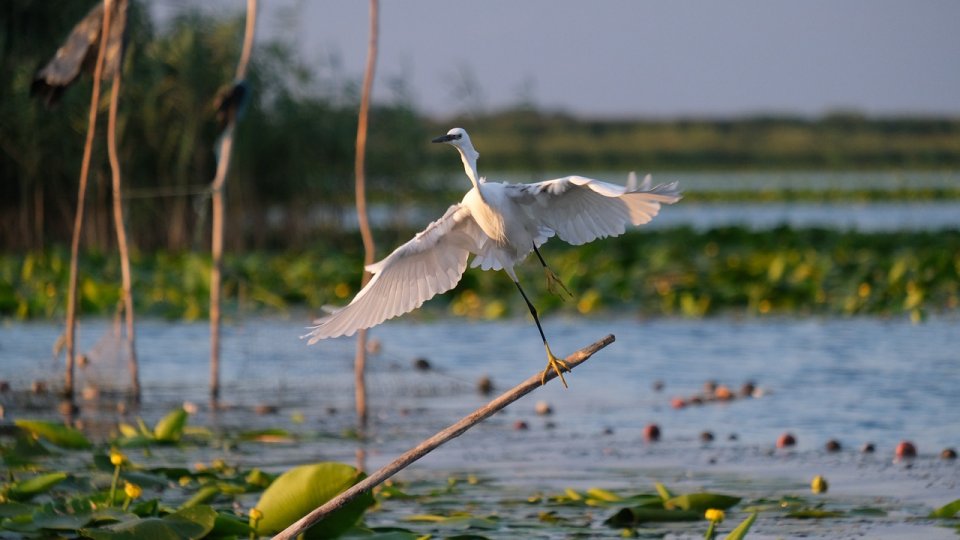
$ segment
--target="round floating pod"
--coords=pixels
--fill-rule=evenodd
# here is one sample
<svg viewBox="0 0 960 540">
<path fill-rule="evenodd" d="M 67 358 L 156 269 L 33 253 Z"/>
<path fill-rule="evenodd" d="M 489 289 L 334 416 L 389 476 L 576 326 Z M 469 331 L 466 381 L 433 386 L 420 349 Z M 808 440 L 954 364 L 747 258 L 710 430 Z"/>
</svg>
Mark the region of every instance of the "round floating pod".
<svg viewBox="0 0 960 540">
<path fill-rule="evenodd" d="M 916 447 L 911 441 L 904 440 L 899 443 L 895 449 L 895 457 L 898 459 L 911 458 L 916 457 L 917 451 Z"/>
<path fill-rule="evenodd" d="M 788 432 L 787 432 L 780 435 L 776 442 L 776 448 L 785 448 L 792 447 L 796 445 L 796 439 L 794 435 Z"/>
</svg>

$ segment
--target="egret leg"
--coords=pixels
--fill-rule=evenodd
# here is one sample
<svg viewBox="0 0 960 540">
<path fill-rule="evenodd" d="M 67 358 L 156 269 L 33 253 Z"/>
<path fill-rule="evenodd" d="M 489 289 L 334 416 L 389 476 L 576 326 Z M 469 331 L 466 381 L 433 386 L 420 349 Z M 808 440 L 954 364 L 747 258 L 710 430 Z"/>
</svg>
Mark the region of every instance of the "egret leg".
<svg viewBox="0 0 960 540">
<path fill-rule="evenodd" d="M 545 384 L 547 375 L 551 369 L 557 374 L 566 389 L 568 386 L 563 375 L 563 371 L 570 371 L 569 366 L 562 360 L 554 355 L 551 351 L 540 322 L 536 308 L 532 304 L 523 290 L 518 281 L 514 281 L 526 303 L 530 312 L 534 319 L 546 350 L 547 358 L 547 366 L 541 377 L 541 385 Z"/>
<path fill-rule="evenodd" d="M 533 248 L 544 269 L 546 275 L 548 291 L 564 299 L 563 292 L 571 299 L 574 297 L 553 270 L 549 268 L 543 257 L 535 244 Z M 559 291 L 557 288 L 559 285 Z"/>
</svg>

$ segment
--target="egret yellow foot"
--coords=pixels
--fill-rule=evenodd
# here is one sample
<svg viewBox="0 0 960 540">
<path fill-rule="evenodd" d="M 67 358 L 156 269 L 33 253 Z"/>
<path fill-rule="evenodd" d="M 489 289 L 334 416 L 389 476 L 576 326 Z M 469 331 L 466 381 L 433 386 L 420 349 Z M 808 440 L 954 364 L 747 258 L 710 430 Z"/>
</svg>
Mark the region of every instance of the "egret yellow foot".
<svg viewBox="0 0 960 540">
<path fill-rule="evenodd" d="M 557 274 L 547 267 L 544 267 L 547 281 L 547 288 L 549 292 L 558 296 L 562 299 L 564 299 L 564 292 L 570 300 L 573 296 L 557 275 Z"/>
<path fill-rule="evenodd" d="M 551 351 L 548 344 L 545 343 L 545 347 L 548 361 L 547 366 L 541 376 L 541 385 L 545 384 L 547 375 L 548 375 L 551 369 L 557 374 L 565 388 L 569 388 L 563 375 L 563 371 L 571 372 L 571 368 L 562 360 L 554 355 Z"/>
</svg>

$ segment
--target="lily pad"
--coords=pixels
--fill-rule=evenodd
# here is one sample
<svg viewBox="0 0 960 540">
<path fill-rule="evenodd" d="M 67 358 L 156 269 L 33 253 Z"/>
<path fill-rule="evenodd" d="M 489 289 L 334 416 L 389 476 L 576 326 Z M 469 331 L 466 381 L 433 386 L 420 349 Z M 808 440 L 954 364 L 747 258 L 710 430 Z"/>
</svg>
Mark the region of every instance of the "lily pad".
<svg viewBox="0 0 960 540">
<path fill-rule="evenodd" d="M 932 518 L 953 518 L 960 510 L 960 499 L 957 499 L 933 511 L 929 516 Z"/>
<path fill-rule="evenodd" d="M 843 516 L 845 514 L 840 511 L 834 511 L 812 508 L 800 509 L 786 514 L 786 517 L 797 519 L 819 519 L 839 517 Z"/>
<path fill-rule="evenodd" d="M 169 413 L 156 424 L 153 433 L 154 438 L 160 442 L 175 442 L 179 441 L 183 433 L 189 415 L 186 410 L 182 408 L 178 408 Z"/>
<path fill-rule="evenodd" d="M 181 505 L 181 508 L 187 508 L 210 502 L 218 495 L 221 493 L 221 489 L 217 486 L 213 485 L 214 486 L 206 486 L 201 489 Z"/>
<path fill-rule="evenodd" d="M 23 515 L 28 515 L 33 513 L 37 507 L 30 505 L 17 502 L 6 502 L 4 503 L 0 503 L 0 519 L 13 517 Z"/>
<path fill-rule="evenodd" d="M 264 516 L 255 525 L 257 534 L 262 535 L 276 534 L 367 476 L 350 465 L 332 462 L 323 462 L 296 467 L 282 474 L 265 490 L 256 506 Z M 367 491 L 325 518 L 306 531 L 305 539 L 337 537 L 354 525 L 368 507 L 374 504 L 374 498 Z"/>
<path fill-rule="evenodd" d="M 633 527 L 643 523 L 654 522 L 695 521 L 700 520 L 704 517 L 701 512 L 690 511 L 686 510 L 669 510 L 661 508 L 639 507 L 623 508 L 605 521 L 605 525 L 616 528 Z"/>
<path fill-rule="evenodd" d="M 215 522 L 211 535 L 217 537 L 248 537 L 253 530 L 249 525 L 247 519 L 232 514 L 218 513 Z"/>
<path fill-rule="evenodd" d="M 664 502 L 664 508 L 671 509 L 689 510 L 699 512 L 703 512 L 710 508 L 724 510 L 734 506 L 740 502 L 742 498 L 713 493 L 692 493 L 674 497 Z"/>
<path fill-rule="evenodd" d="M 23 501 L 50 490 L 56 485 L 65 480 L 69 476 L 63 472 L 57 472 L 37 476 L 15 484 L 6 491 L 6 496 L 13 500 Z"/>
<path fill-rule="evenodd" d="M 144 518 L 127 521 L 105 527 L 92 529 L 81 529 L 81 534 L 95 540 L 135 540 L 139 539 L 162 540 L 190 540 L 202 538 L 213 530 L 218 513 L 209 506 L 194 506 L 160 518 Z"/>
<path fill-rule="evenodd" d="M 655 488 L 661 499 L 665 502 L 673 498 L 674 498 L 674 494 L 663 484 L 659 482 L 655 482 Z"/>
<path fill-rule="evenodd" d="M 440 529 L 466 530 L 471 529 L 492 530 L 498 527 L 496 516 L 486 517 L 480 517 L 467 513 L 458 513 L 448 516 L 435 515 L 431 514 L 420 514 L 408 516 L 403 520 L 411 522 L 423 522 L 430 523 Z"/>
<path fill-rule="evenodd" d="M 21 420 L 19 419 L 14 421 L 15 425 L 31 433 L 35 436 L 42 438 L 59 447 L 71 449 L 86 449 L 92 446 L 90 442 L 80 431 L 60 423 L 47 421 Z"/>
</svg>

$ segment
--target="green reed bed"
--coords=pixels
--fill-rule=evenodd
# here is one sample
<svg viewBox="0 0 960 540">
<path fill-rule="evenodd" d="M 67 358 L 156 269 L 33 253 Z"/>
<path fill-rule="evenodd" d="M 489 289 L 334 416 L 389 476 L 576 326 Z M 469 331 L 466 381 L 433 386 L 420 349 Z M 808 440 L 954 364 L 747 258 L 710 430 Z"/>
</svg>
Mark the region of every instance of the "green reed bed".
<svg viewBox="0 0 960 540">
<path fill-rule="evenodd" d="M 546 313 L 586 314 L 606 310 L 656 316 L 702 317 L 717 314 L 751 315 L 843 315 L 909 316 L 919 321 L 924 315 L 955 311 L 960 305 L 960 230 L 873 233 L 783 227 L 759 232 L 737 226 L 701 232 L 686 228 L 632 232 L 621 237 L 576 247 L 552 240 L 543 253 L 576 297 L 566 301 L 547 293 L 540 265 L 530 262 L 518 268 L 521 279 Z M 351 235 L 330 235 L 312 249 L 301 252 L 261 252 L 228 255 L 225 259 L 224 279 L 228 316 L 299 309 L 318 310 L 323 304 L 344 304 L 359 290 L 360 242 Z M 134 298 L 140 314 L 188 320 L 206 317 L 210 262 L 205 253 L 137 253 L 132 260 Z M 0 317 L 24 320 L 60 317 L 63 313 L 68 266 L 66 250 L 59 248 L 40 253 L 0 254 Z M 520 317 L 526 312 L 503 273 L 468 270 L 459 286 L 426 306 L 419 316 L 446 314 L 476 318 Z M 119 303 L 119 267 L 115 256 L 89 253 L 82 256 L 80 286 L 82 313 L 111 316 Z M 381 243 L 395 246 L 413 232 L 381 232 Z"/>
</svg>

